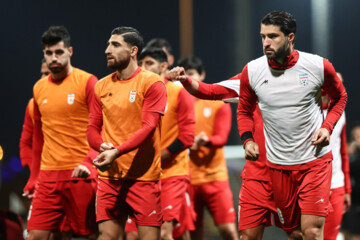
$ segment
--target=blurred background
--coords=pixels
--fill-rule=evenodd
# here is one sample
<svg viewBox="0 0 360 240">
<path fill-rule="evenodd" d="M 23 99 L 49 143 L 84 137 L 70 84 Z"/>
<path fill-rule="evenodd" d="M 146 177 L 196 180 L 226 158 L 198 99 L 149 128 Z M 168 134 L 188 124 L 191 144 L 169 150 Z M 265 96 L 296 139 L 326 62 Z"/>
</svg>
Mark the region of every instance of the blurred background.
<svg viewBox="0 0 360 240">
<path fill-rule="evenodd" d="M 337 71 L 342 73 L 349 97 L 346 109 L 348 130 L 360 119 L 360 102 L 356 96 L 360 88 L 360 82 L 357 78 L 357 69 L 360 65 L 359 55 L 360 51 L 358 41 L 360 33 L 355 27 L 360 25 L 360 1 L 350 0 L 300 0 L 227 0 L 217 1 L 193 0 L 119 1 L 101 0 L 51 1 L 39 0 L 29 1 L 23 0 L 1 1 L 0 13 L 1 31 L 0 45 L 1 59 L 1 87 L 0 144 L 5 152 L 1 163 L 0 208 L 9 208 L 20 195 L 29 171 L 22 169 L 19 159 L 19 142 L 26 106 L 32 95 L 32 87 L 40 76 L 40 68 L 42 56 L 41 35 L 51 25 L 65 25 L 71 34 L 74 53 L 72 60 L 73 66 L 83 69 L 96 75 L 100 79 L 112 71 L 106 67 L 105 49 L 112 29 L 119 26 L 132 26 L 142 33 L 146 42 L 153 38 L 165 38 L 171 43 L 176 60 L 183 56 L 194 55 L 202 59 L 207 73 L 206 83 L 217 82 L 231 77 L 240 72 L 247 62 L 262 55 L 261 39 L 259 35 L 261 18 L 267 13 L 276 10 L 284 10 L 292 13 L 297 21 L 298 28 L 296 36 L 295 48 L 302 51 L 318 54 L 329 59 Z M 241 182 L 240 177 L 241 165 L 244 161 L 239 153 L 239 157 L 233 157 L 230 164 L 231 181 L 234 191 L 234 200 L 236 206 Z M 236 107 L 233 103 L 233 126 L 227 145 L 240 145 L 236 122 Z"/>
</svg>

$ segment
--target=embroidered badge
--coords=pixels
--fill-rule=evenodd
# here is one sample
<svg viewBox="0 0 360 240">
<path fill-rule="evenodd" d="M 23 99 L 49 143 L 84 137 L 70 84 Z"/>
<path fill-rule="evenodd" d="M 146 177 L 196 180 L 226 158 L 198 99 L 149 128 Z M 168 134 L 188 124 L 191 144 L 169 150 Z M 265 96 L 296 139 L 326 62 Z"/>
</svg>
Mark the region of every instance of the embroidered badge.
<svg viewBox="0 0 360 240">
<path fill-rule="evenodd" d="M 203 113 L 206 118 L 209 118 L 210 117 L 212 113 L 212 109 L 210 107 L 206 107 L 205 109 L 204 107 Z"/>
<path fill-rule="evenodd" d="M 136 98 L 136 91 L 130 91 L 129 101 L 132 102 L 134 102 Z"/>
<path fill-rule="evenodd" d="M 302 86 L 306 86 L 308 83 L 308 77 L 309 77 L 307 73 L 303 73 L 305 74 L 299 74 L 299 79 L 300 83 Z"/>
<path fill-rule="evenodd" d="M 75 97 L 75 93 L 69 93 L 67 98 L 67 102 L 70 106 L 71 105 L 74 103 Z"/>
</svg>

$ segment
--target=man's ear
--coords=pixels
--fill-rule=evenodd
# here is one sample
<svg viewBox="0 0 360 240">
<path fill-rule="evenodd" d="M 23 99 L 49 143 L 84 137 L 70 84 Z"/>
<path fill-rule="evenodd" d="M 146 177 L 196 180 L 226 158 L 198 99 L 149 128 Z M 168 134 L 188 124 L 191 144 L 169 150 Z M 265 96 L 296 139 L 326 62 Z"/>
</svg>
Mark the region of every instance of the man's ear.
<svg viewBox="0 0 360 240">
<path fill-rule="evenodd" d="M 295 34 L 293 33 L 291 33 L 288 35 L 288 39 L 291 44 L 293 44 L 295 39 Z"/>
<path fill-rule="evenodd" d="M 162 62 L 160 65 L 160 72 L 161 74 L 166 73 L 167 69 L 168 71 L 169 64 L 166 62 Z"/>
<path fill-rule="evenodd" d="M 138 47 L 136 46 L 132 46 L 130 52 L 131 56 L 133 57 L 137 55 L 138 51 Z"/>
<path fill-rule="evenodd" d="M 69 46 L 71 47 L 68 47 L 68 49 L 70 57 L 73 55 L 73 47 Z"/>
<path fill-rule="evenodd" d="M 205 73 L 204 69 L 200 75 L 200 80 L 203 81 L 204 81 L 204 80 L 206 76 L 206 71 Z"/>
</svg>

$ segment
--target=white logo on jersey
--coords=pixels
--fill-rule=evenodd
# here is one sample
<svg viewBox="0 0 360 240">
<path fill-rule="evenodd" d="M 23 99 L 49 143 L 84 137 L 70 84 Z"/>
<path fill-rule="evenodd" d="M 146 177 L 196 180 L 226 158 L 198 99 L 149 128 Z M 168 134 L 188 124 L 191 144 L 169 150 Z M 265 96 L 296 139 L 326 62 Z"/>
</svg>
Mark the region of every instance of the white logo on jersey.
<svg viewBox="0 0 360 240">
<path fill-rule="evenodd" d="M 277 210 L 280 222 L 283 224 L 284 224 L 284 219 L 281 211 L 278 207 Z"/>
<path fill-rule="evenodd" d="M 324 199 L 322 197 L 321 199 L 315 202 L 315 204 L 320 203 L 324 203 Z"/>
<path fill-rule="evenodd" d="M 41 105 L 44 104 L 45 104 L 49 101 L 46 99 L 44 99 L 41 104 Z"/>
<path fill-rule="evenodd" d="M 172 205 L 168 205 L 167 207 L 163 208 L 163 210 L 170 209 L 171 210 L 173 208 Z"/>
<path fill-rule="evenodd" d="M 205 109 L 204 107 L 203 113 L 206 118 L 209 118 L 210 117 L 212 113 L 212 109 L 210 107 L 206 107 Z"/>
<path fill-rule="evenodd" d="M 234 208 L 230 208 L 228 211 L 228 213 L 236 212 L 235 211 L 235 209 Z"/>
<path fill-rule="evenodd" d="M 166 103 L 165 111 L 164 112 L 166 113 L 168 109 L 168 103 Z"/>
<path fill-rule="evenodd" d="M 150 216 L 157 213 L 156 210 L 154 210 L 147 216 Z"/>
<path fill-rule="evenodd" d="M 136 91 L 130 91 L 129 101 L 132 102 L 134 102 L 136 98 Z"/>
<path fill-rule="evenodd" d="M 74 103 L 75 98 L 75 94 L 73 93 L 69 93 L 67 98 L 67 102 L 70 106 L 71 105 Z"/>
</svg>

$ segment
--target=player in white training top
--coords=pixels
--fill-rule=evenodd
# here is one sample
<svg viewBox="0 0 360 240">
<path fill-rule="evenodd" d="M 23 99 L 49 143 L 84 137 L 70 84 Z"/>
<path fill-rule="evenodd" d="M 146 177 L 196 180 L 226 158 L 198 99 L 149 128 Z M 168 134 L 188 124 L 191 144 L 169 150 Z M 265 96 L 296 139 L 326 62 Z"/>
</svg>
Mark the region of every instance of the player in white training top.
<svg viewBox="0 0 360 240">
<path fill-rule="evenodd" d="M 319 56 L 294 50 L 294 45 L 296 30 L 296 22 L 292 15 L 286 12 L 278 11 L 267 14 L 262 20 L 260 33 L 263 45 L 264 56 L 250 62 L 243 69 L 240 81 L 240 91 L 238 113 L 238 124 L 239 132 L 244 143 L 246 159 L 256 160 L 259 154 L 259 148 L 253 137 L 253 111 L 257 102 L 263 118 L 266 150 L 275 203 L 282 227 L 288 234 L 289 238 L 295 238 L 294 233 L 301 230 L 304 239 L 323 239 L 323 227 L 329 208 L 329 196 L 331 179 L 332 159 L 331 149 L 329 145 L 330 135 L 335 124 L 343 113 L 347 99 L 347 94 L 343 85 L 337 76 L 334 68 L 329 61 Z M 329 95 L 330 101 L 329 111 L 325 120 L 323 118 L 321 96 L 321 88 Z"/>
</svg>

